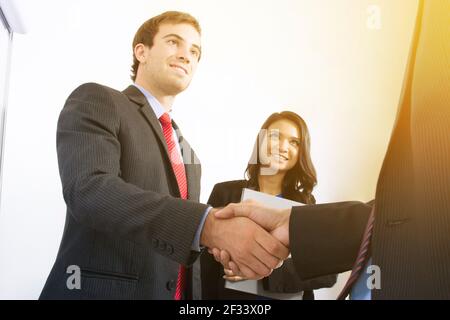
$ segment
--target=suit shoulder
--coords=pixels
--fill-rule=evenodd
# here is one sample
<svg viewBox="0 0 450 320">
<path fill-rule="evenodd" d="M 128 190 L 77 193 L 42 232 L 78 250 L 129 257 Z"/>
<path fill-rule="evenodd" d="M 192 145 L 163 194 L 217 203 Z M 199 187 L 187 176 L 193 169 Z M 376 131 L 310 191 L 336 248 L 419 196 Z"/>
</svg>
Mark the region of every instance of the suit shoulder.
<svg viewBox="0 0 450 320">
<path fill-rule="evenodd" d="M 87 100 L 94 97 L 104 97 L 120 93 L 119 91 L 114 89 L 107 86 L 92 82 L 84 83 L 79 86 L 74 90 L 73 90 L 68 99 L 76 99 Z"/>
<path fill-rule="evenodd" d="M 247 181 L 245 180 L 233 180 L 231 181 L 226 181 L 218 183 L 214 186 L 214 189 L 217 190 L 226 190 L 241 189 L 247 187 Z"/>
<path fill-rule="evenodd" d="M 76 88 L 69 96 L 66 101 L 65 107 L 70 106 L 77 108 L 86 108 L 88 107 L 93 110 L 97 110 L 99 112 L 104 112 L 107 110 L 115 114 L 119 111 L 118 105 L 123 103 L 125 101 L 125 96 L 119 91 L 109 87 L 96 83 L 84 83 Z"/>
<path fill-rule="evenodd" d="M 208 201 L 209 204 L 215 207 L 221 206 L 225 206 L 231 202 L 239 202 L 242 192 L 242 188 L 246 186 L 246 180 L 236 180 L 234 181 L 228 181 L 219 183 L 215 185 L 212 191 Z"/>
</svg>

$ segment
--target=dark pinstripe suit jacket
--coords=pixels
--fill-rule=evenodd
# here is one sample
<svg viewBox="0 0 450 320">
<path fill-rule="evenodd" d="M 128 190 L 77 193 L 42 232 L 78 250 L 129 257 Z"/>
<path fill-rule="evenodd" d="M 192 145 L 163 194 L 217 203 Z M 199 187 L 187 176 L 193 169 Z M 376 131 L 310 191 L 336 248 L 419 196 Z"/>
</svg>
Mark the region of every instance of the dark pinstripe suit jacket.
<svg viewBox="0 0 450 320">
<path fill-rule="evenodd" d="M 78 87 L 69 97 L 60 115 L 57 131 L 57 151 L 64 198 L 67 205 L 65 229 L 56 261 L 41 294 L 41 299 L 172 299 L 174 292 L 179 264 L 191 265 L 198 255 L 191 251 L 194 235 L 207 206 L 199 203 L 201 169 L 197 157 L 176 126 L 187 174 L 189 201 L 181 200 L 176 180 L 169 161 L 167 147 L 158 121 L 146 99 L 138 89 L 132 86 L 121 92 L 97 84 L 89 83 Z M 81 268 L 81 289 L 68 290 L 66 283 L 69 275 L 66 271 L 71 264 Z"/>
<path fill-rule="evenodd" d="M 450 0 L 428 0 L 420 3 L 413 47 L 409 61 L 397 120 L 378 181 L 375 204 L 375 223 L 372 245 L 373 263 L 381 268 L 381 289 L 372 291 L 372 299 L 450 299 Z M 304 278 L 349 270 L 354 262 L 371 207 L 357 202 L 338 203 L 296 208 L 291 217 L 290 232 L 292 253 L 299 275 Z"/>
</svg>

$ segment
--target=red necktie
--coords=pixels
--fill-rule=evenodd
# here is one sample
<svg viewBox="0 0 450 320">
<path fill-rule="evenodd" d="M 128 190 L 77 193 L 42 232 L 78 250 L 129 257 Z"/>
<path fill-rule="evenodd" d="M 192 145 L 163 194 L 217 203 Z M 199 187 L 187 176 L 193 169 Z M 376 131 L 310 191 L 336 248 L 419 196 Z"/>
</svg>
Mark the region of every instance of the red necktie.
<svg viewBox="0 0 450 320">
<path fill-rule="evenodd" d="M 180 193 L 182 199 L 187 199 L 188 191 L 187 186 L 187 182 L 184 164 L 176 147 L 175 143 L 173 139 L 173 130 L 171 120 L 169 114 L 165 113 L 159 118 L 160 124 L 161 122 L 163 132 L 168 149 L 171 165 L 175 175 L 179 189 Z M 186 276 L 186 269 L 184 266 L 180 265 L 177 281 L 174 300 L 181 300 L 183 292 L 185 288 Z"/>
<path fill-rule="evenodd" d="M 344 300 L 350 292 L 353 286 L 356 282 L 360 276 L 369 257 L 369 251 L 372 233 L 375 219 L 374 214 L 375 206 L 373 206 L 372 210 L 369 217 L 363 237 L 363 240 L 360 247 L 356 260 L 353 266 L 351 274 L 344 287 L 339 295 L 337 299 L 340 300 Z"/>
</svg>

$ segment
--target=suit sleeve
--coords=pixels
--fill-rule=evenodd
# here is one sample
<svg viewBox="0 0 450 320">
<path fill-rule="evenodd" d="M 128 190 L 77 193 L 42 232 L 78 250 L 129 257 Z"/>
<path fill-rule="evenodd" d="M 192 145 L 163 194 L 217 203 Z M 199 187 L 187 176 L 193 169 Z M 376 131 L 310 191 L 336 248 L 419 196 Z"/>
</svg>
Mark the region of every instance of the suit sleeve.
<svg viewBox="0 0 450 320">
<path fill-rule="evenodd" d="M 330 288 L 336 283 L 337 275 L 327 275 L 309 280 L 302 280 L 298 275 L 292 258 L 285 261 L 282 267 L 274 270 L 270 276 L 263 279 L 263 285 L 265 290 L 281 293 L 299 293 L 297 292 L 324 288 Z"/>
<path fill-rule="evenodd" d="M 57 130 L 57 152 L 64 197 L 69 212 L 77 222 L 89 228 L 107 233 L 114 237 L 122 237 L 150 248 L 160 240 L 172 246 L 174 250 L 159 251 L 169 258 L 181 264 L 192 264 L 197 255 L 191 252 L 191 246 L 200 221 L 207 207 L 205 205 L 142 189 L 121 179 L 121 165 L 120 119 L 117 106 L 109 91 L 105 87 L 95 84 L 85 84 L 76 89 L 69 97 L 60 115 Z"/>
<path fill-rule="evenodd" d="M 350 270 L 356 258 L 371 209 L 370 205 L 360 202 L 343 202 L 325 204 L 301 206 L 293 208 L 290 220 L 290 245 L 293 261 L 298 274 L 301 279 L 306 280 L 326 275 L 339 273 Z"/>
</svg>

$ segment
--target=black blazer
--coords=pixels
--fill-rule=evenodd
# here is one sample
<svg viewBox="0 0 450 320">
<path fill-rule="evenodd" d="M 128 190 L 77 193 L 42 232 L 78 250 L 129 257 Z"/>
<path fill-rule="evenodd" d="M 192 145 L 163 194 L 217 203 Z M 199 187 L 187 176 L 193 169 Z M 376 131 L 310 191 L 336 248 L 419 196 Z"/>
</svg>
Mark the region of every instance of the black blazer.
<svg viewBox="0 0 450 320">
<path fill-rule="evenodd" d="M 296 273 L 295 268 L 291 259 L 287 259 L 281 267 L 273 271 L 271 275 L 263 280 L 264 289 L 271 291 L 281 293 L 296 293 L 304 290 L 304 300 L 314 299 L 313 289 L 332 287 L 336 281 L 336 275 L 327 275 L 306 281 L 301 280 Z M 224 288 L 225 280 L 221 277 L 224 275 L 222 265 L 214 260 L 214 257 L 207 252 L 204 252 L 201 257 L 202 299 L 256 299 L 257 296 L 250 294 Z M 244 180 L 237 180 L 220 183 L 215 185 L 207 203 L 214 207 L 223 207 L 230 203 L 235 203 L 240 201 L 243 188 L 248 188 L 257 189 L 257 187 L 250 187 L 248 181 Z M 297 193 L 289 197 L 293 201 L 304 202 L 302 193 Z"/>
<path fill-rule="evenodd" d="M 42 299 L 173 299 L 179 264 L 191 265 L 200 254 L 191 251 L 192 242 L 207 206 L 198 203 L 200 188 L 200 163 L 174 123 L 180 143 L 186 170 L 189 194 L 189 200 L 180 200 L 177 182 L 171 166 L 165 141 L 159 122 L 143 94 L 133 85 L 122 92 L 89 82 L 77 88 L 68 98 L 59 118 L 57 130 L 57 149 L 63 196 L 67 205 L 65 229 L 57 257 L 40 297 Z M 70 265 L 77 265 L 81 270 L 81 289 L 69 289 L 66 284 L 70 274 L 65 272 Z"/>
<path fill-rule="evenodd" d="M 407 69 L 396 123 L 378 180 L 375 203 L 375 222 L 372 241 L 372 263 L 381 269 L 381 289 L 372 290 L 372 299 L 450 299 L 450 99 L 450 0 L 428 0 L 420 2 L 413 45 Z M 357 201 L 295 208 L 292 213 L 290 225 L 290 242 L 291 252 L 299 275 L 306 279 L 330 273 L 338 273 L 350 269 L 355 259 L 370 210 L 369 206 Z"/>
</svg>

